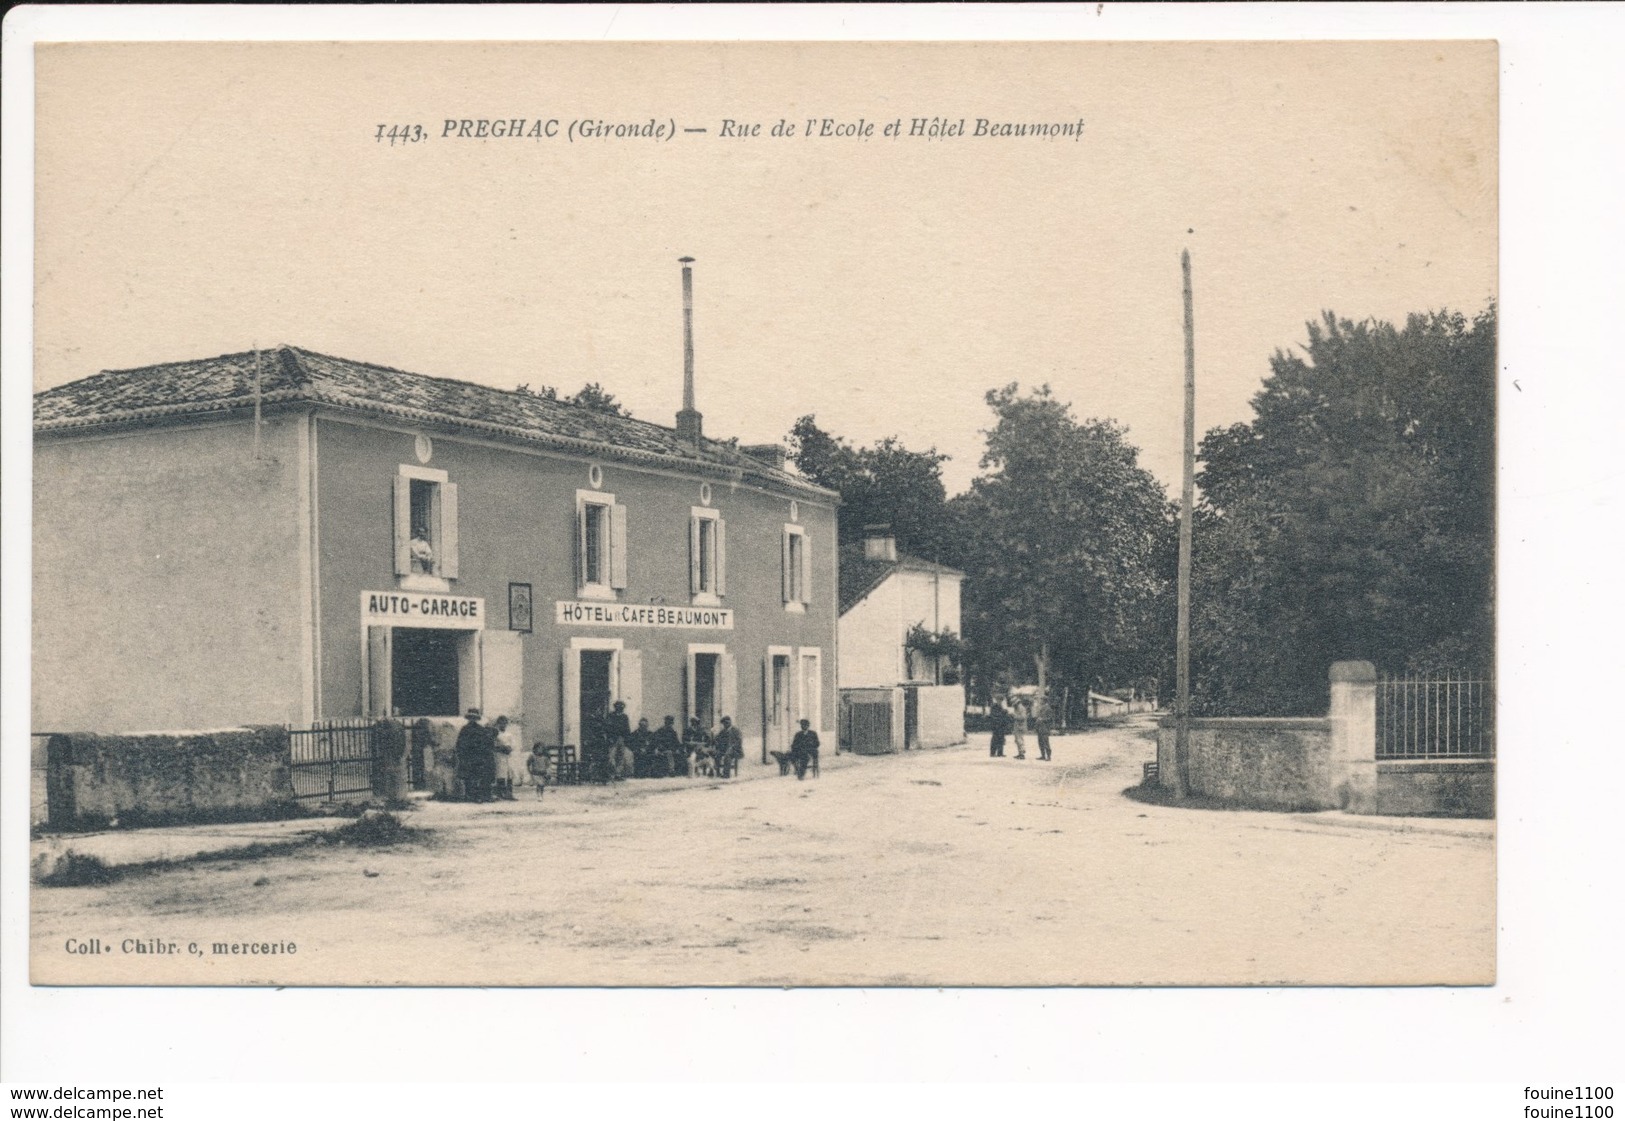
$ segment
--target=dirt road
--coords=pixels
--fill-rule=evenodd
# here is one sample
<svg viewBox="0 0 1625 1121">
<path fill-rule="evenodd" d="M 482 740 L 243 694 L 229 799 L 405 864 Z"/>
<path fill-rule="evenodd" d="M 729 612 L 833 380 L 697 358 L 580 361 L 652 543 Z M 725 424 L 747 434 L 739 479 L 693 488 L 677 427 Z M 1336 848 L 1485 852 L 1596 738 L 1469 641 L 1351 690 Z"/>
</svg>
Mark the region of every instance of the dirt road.
<svg viewBox="0 0 1625 1121">
<path fill-rule="evenodd" d="M 533 801 L 481 806 L 427 803 L 403 817 L 432 831 L 432 843 L 385 850 L 312 849 L 292 855 L 135 876 L 105 887 L 33 889 L 33 979 L 37 982 L 544 985 L 1475 983 L 1494 979 L 1494 823 L 1420 822 L 1155 807 L 1122 796 L 1152 752 L 1148 722 L 1056 739 L 1054 763 L 987 758 L 985 744 L 884 758 L 826 759 L 822 778 L 629 782 L 613 788 L 561 788 Z M 295 954 L 212 954 L 215 942 L 297 946 Z M 176 946 L 176 953 L 124 953 L 126 938 Z M 106 953 L 68 953 L 96 938 Z"/>
</svg>

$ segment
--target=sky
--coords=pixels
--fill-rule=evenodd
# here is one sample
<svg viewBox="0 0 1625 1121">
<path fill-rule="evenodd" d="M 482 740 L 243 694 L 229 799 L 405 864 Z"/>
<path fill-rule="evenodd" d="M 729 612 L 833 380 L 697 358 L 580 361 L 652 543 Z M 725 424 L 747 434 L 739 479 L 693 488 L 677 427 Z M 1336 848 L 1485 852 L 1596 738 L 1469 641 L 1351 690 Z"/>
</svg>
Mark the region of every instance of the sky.
<svg viewBox="0 0 1625 1121">
<path fill-rule="evenodd" d="M 708 435 L 782 441 L 799 415 L 861 445 L 889 436 L 946 453 L 949 491 L 962 489 L 978 469 L 991 387 L 1050 383 L 1078 415 L 1123 422 L 1145 465 L 1175 494 L 1179 483 L 1183 349 L 1179 252 L 1193 253 L 1199 431 L 1245 419 L 1275 349 L 1300 346 L 1320 312 L 1389 319 L 1444 306 L 1476 313 L 1496 294 L 1496 47 L 1488 42 L 1293 43 L 757 44 L 45 44 L 38 51 L 35 389 L 99 372 L 286 343 L 355 359 L 504 387 L 601 383 L 641 418 L 671 425 L 682 387 L 679 256 L 694 257 L 697 397 Z M 516 119 L 663 125 L 669 139 L 445 137 L 445 120 Z M 1055 138 L 974 136 L 976 121 L 1082 123 L 1081 133 Z M 870 136 L 802 136 L 808 118 L 874 126 Z M 934 139 L 907 136 L 915 118 L 965 122 L 966 134 Z M 378 125 L 422 125 L 424 141 L 377 141 Z M 723 137 L 723 121 L 761 125 L 758 137 Z M 771 136 L 781 119 L 798 135 Z"/>
</svg>

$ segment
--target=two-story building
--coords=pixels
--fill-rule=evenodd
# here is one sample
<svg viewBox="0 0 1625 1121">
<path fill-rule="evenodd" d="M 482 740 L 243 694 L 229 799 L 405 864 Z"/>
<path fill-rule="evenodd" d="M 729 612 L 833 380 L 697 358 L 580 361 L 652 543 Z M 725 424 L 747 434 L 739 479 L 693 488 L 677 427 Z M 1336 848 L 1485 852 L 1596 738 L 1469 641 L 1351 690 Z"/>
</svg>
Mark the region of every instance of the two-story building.
<svg viewBox="0 0 1625 1121">
<path fill-rule="evenodd" d="M 583 716 L 623 699 L 633 719 L 698 716 L 707 726 L 730 714 L 746 735 L 748 759 L 787 745 L 799 718 L 834 728 L 837 606 L 836 496 L 784 470 L 782 452 L 705 438 L 693 400 L 692 342 L 687 343 L 684 408 L 671 428 L 532 395 L 335 358 L 290 346 L 97 374 L 35 395 L 33 715 L 35 729 L 133 731 L 312 721 L 360 716 L 449 717 L 474 704 L 519 723 L 523 741 L 578 743 Z"/>
</svg>

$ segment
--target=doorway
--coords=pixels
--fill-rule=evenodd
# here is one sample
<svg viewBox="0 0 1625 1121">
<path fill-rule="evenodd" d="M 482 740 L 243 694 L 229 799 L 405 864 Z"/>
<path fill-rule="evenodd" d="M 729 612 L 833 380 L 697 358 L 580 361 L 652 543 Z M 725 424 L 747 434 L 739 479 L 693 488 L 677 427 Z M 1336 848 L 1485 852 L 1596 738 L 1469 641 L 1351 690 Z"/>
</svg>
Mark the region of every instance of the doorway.
<svg viewBox="0 0 1625 1121">
<path fill-rule="evenodd" d="M 720 655 L 713 653 L 695 653 L 694 657 L 694 709 L 691 715 L 699 717 L 702 728 L 712 730 L 721 714 L 717 710 L 718 684 Z"/>
<path fill-rule="evenodd" d="M 788 654 L 771 654 L 768 665 L 767 698 L 764 744 L 764 763 L 770 751 L 788 752 L 791 733 L 792 706 L 791 685 L 791 662 Z"/>
<path fill-rule="evenodd" d="M 903 688 L 904 696 L 904 751 L 919 749 L 919 686 L 907 686 Z"/>
<path fill-rule="evenodd" d="M 583 728 L 607 715 L 613 700 L 612 675 L 615 652 L 608 650 L 581 650 L 580 658 L 579 712 Z"/>
<path fill-rule="evenodd" d="M 394 627 L 391 660 L 391 711 L 399 717 L 423 717 L 456 716 L 460 708 L 459 645 L 462 632 L 452 630 Z"/>
</svg>

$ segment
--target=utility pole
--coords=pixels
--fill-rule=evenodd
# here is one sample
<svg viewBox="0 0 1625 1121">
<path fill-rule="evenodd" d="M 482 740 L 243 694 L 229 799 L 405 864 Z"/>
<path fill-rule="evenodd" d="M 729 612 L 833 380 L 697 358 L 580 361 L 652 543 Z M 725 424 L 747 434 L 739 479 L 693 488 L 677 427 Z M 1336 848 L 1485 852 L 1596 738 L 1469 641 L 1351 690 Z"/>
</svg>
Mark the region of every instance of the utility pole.
<svg viewBox="0 0 1625 1121">
<path fill-rule="evenodd" d="M 1195 423 L 1194 416 L 1195 382 L 1193 304 L 1190 255 L 1188 249 L 1182 251 L 1185 358 L 1183 467 L 1179 544 L 1176 658 L 1177 691 L 1174 790 L 1181 797 L 1188 791 L 1190 683 L 1189 679 L 1192 528 L 1194 497 Z"/>
</svg>

